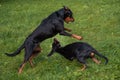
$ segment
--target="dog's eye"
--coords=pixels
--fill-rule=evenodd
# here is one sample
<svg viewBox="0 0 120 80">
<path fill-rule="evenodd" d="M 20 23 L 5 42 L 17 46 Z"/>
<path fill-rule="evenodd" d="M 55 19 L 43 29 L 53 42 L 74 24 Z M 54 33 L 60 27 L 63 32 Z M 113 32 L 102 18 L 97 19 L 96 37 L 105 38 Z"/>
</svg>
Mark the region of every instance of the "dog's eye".
<svg viewBox="0 0 120 80">
<path fill-rule="evenodd" d="M 72 18 L 72 15 L 67 16 L 71 18 Z"/>
<path fill-rule="evenodd" d="M 68 17 L 72 17 L 72 13 L 68 12 L 67 15 Z"/>
<path fill-rule="evenodd" d="M 69 17 L 72 17 L 72 15 L 69 15 Z"/>
</svg>

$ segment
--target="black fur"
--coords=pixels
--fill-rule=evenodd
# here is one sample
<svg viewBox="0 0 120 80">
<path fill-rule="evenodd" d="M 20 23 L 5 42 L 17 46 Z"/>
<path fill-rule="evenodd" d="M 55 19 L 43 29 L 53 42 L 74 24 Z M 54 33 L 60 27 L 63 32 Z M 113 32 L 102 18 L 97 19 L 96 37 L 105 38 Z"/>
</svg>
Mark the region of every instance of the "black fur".
<svg viewBox="0 0 120 80">
<path fill-rule="evenodd" d="M 90 45 L 84 42 L 77 42 L 69 44 L 63 47 L 61 47 L 60 42 L 56 39 L 54 39 L 54 41 L 52 45 L 52 49 L 50 53 L 47 55 L 50 56 L 55 52 L 56 52 L 60 54 L 66 58 L 67 59 L 71 61 L 76 58 L 77 58 L 78 61 L 86 65 L 87 66 L 85 59 L 86 61 L 86 59 L 94 57 L 95 56 L 91 56 L 91 53 L 93 53 L 99 56 L 100 57 L 104 58 L 106 60 L 105 64 L 109 63 L 108 62 L 108 61 L 107 57 L 106 57 L 101 54 Z"/>
<path fill-rule="evenodd" d="M 45 40 L 54 36 L 59 33 L 61 35 L 68 36 L 72 36 L 72 34 L 65 32 L 64 27 L 64 22 L 67 17 L 71 17 L 69 18 L 72 19 L 66 22 L 73 22 L 74 20 L 72 16 L 72 12 L 69 8 L 65 7 L 59 10 L 54 12 L 42 21 L 40 25 L 28 36 L 20 48 L 19 48 L 14 52 L 10 54 L 6 53 L 4 53 L 8 56 L 15 56 L 20 53 L 22 49 L 25 49 L 25 53 L 24 62 L 21 64 L 23 64 L 27 61 L 28 61 L 30 57 L 31 57 L 33 53 L 40 52 L 39 49 L 40 51 L 39 43 L 40 43 Z M 36 49 L 37 47 L 37 49 L 39 48 L 38 52 Z"/>
</svg>

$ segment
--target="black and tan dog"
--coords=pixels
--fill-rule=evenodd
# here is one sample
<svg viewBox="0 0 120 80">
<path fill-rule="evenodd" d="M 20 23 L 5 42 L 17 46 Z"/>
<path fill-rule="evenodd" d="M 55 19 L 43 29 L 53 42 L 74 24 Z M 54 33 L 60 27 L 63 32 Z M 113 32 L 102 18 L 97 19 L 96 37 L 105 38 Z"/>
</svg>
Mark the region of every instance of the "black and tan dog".
<svg viewBox="0 0 120 80">
<path fill-rule="evenodd" d="M 77 58 L 78 61 L 83 64 L 83 68 L 80 70 L 84 70 L 87 66 L 86 61 L 85 60 L 89 58 L 91 58 L 95 63 L 100 64 L 100 61 L 95 58 L 95 54 L 99 56 L 100 57 L 104 58 L 106 60 L 105 64 L 109 63 L 108 62 L 108 61 L 107 57 L 106 57 L 102 55 L 97 51 L 90 45 L 84 42 L 77 42 L 70 44 L 66 45 L 65 47 L 61 47 L 60 42 L 56 39 L 54 39 L 54 41 L 52 45 L 52 49 L 51 52 L 47 55 L 50 56 L 55 52 L 59 53 L 60 54 L 66 58 L 67 59 L 71 61 L 75 58 Z"/>
<path fill-rule="evenodd" d="M 41 51 L 41 47 L 40 49 L 39 43 L 40 43 L 45 40 L 54 36 L 59 33 L 60 35 L 69 36 L 75 38 L 79 40 L 83 39 L 82 38 L 81 36 L 78 36 L 74 34 L 72 34 L 65 32 L 65 30 L 70 31 L 70 29 L 64 28 L 64 20 L 66 23 L 73 22 L 74 20 L 74 19 L 72 15 L 73 15 L 72 11 L 67 7 L 65 7 L 61 9 L 52 13 L 52 14 L 42 21 L 40 25 L 28 36 L 24 42 L 15 52 L 10 54 L 6 53 L 7 56 L 15 56 L 20 53 L 22 49 L 25 49 L 25 53 L 24 60 L 20 67 L 18 72 L 21 73 L 24 66 L 27 61 L 31 62 L 30 63 L 32 67 L 33 65 L 32 61 L 33 57 L 34 57 Z"/>
</svg>

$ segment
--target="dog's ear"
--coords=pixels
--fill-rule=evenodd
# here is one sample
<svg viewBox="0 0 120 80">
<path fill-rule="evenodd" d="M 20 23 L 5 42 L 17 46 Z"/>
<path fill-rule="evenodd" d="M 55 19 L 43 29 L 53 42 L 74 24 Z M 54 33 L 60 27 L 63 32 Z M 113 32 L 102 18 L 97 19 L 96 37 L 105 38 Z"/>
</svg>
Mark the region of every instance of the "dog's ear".
<svg viewBox="0 0 120 80">
<path fill-rule="evenodd" d="M 64 10 L 68 10 L 70 9 L 66 6 L 62 6 L 64 7 Z"/>
<path fill-rule="evenodd" d="M 54 39 L 54 43 L 58 43 L 59 42 L 55 37 Z"/>
<path fill-rule="evenodd" d="M 54 42 L 58 39 L 54 38 Z"/>
</svg>

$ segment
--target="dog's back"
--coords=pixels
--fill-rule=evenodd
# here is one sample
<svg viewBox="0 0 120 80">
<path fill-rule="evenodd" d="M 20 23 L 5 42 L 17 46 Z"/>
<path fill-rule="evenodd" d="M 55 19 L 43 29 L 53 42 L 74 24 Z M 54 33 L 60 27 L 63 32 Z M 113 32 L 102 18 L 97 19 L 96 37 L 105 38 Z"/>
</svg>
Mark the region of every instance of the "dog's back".
<svg viewBox="0 0 120 80">
<path fill-rule="evenodd" d="M 74 57 L 83 56 L 85 58 L 90 58 L 91 57 L 91 53 L 94 53 L 100 57 L 104 58 L 106 60 L 105 64 L 109 63 L 108 62 L 108 58 L 99 53 L 98 51 L 89 44 L 84 42 L 74 42 L 76 43 L 69 44 L 62 48 L 64 52 L 62 54 L 67 57 Z"/>
<path fill-rule="evenodd" d="M 88 50 L 92 50 L 90 51 L 95 50 L 92 46 L 87 43 L 83 42 L 77 42 L 69 44 L 62 48 L 66 51 L 72 52 L 75 51 L 77 49 L 81 50 L 79 51 Z"/>
<path fill-rule="evenodd" d="M 88 44 L 84 42 L 74 42 L 76 43 L 72 43 L 65 46 L 57 49 L 56 52 L 60 53 L 62 55 L 68 59 L 71 60 L 69 59 L 73 59 L 73 56 L 75 59 L 77 55 L 78 55 L 76 51 L 80 52 L 78 53 L 80 54 L 84 54 L 82 55 L 88 56 L 90 52 L 88 54 L 88 50 L 89 51 L 93 52 L 91 51 L 95 50 L 93 47 Z M 81 53 L 83 52 L 87 52 L 85 54 Z"/>
</svg>

